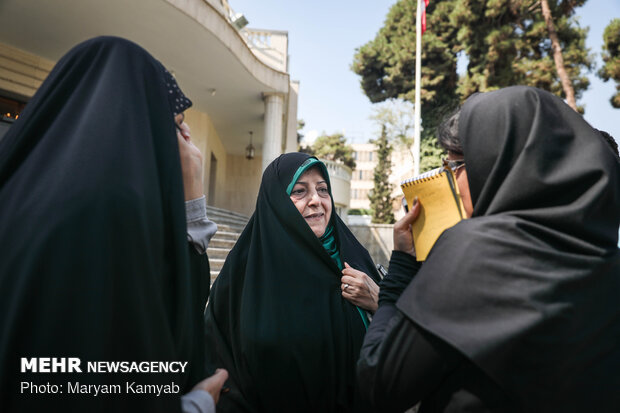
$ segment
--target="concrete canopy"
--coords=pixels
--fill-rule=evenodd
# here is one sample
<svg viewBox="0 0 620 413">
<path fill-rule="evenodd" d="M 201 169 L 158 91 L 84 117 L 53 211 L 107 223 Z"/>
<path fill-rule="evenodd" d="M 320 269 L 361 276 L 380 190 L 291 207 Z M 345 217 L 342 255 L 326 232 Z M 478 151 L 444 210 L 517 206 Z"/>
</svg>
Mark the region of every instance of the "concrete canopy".
<svg viewBox="0 0 620 413">
<path fill-rule="evenodd" d="M 269 92 L 282 93 L 286 98 L 289 88 L 289 75 L 271 68 L 263 63 L 253 54 L 237 31 L 211 2 L 215 4 L 218 0 L 57 0 L 51 1 L 29 0 L 1 0 L 0 5 L 0 41 L 19 49 L 55 61 L 80 42 L 101 35 L 111 35 L 123 37 L 140 44 L 174 73 L 181 87 L 199 110 L 208 113 L 228 154 L 242 155 L 249 139 L 249 131 L 254 131 L 254 143 L 259 154 L 263 140 L 265 110 L 262 95 Z"/>
</svg>

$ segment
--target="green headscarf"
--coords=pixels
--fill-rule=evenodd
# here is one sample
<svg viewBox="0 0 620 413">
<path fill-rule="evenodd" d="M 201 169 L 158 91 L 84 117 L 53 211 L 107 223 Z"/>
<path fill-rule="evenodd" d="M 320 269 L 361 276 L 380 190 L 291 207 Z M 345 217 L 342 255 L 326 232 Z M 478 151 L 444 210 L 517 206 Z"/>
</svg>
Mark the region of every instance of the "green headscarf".
<svg viewBox="0 0 620 413">
<path fill-rule="evenodd" d="M 331 186 L 329 183 L 329 175 L 325 164 L 320 161 L 316 158 L 310 157 L 298 168 L 287 188 L 286 193 L 290 196 L 294 186 L 301 175 L 313 166 L 318 166 L 320 169 L 323 176 L 328 183 L 328 188 L 330 196 L 332 200 L 332 214 L 336 212 L 334 210 L 333 197 L 331 191 Z M 344 269 L 337 243 L 335 238 L 332 221 L 332 217 L 330 217 L 329 223 L 323 235 L 319 239 L 323 247 L 341 271 Z M 368 318 L 363 309 L 356 307 L 366 328 L 368 328 L 369 322 Z"/>
<path fill-rule="evenodd" d="M 324 248 L 337 265 L 340 270 L 345 269 L 340 257 L 338 246 L 335 239 L 331 216 L 330 221 L 323 235 L 319 239 Z M 311 157 L 304 161 L 295 173 L 286 191 L 290 197 L 294 186 L 301 175 L 312 167 L 317 165 L 320 169 L 324 178 L 328 181 L 328 186 L 330 197 L 333 200 L 331 192 L 331 185 L 329 185 L 329 175 L 325 164 L 320 161 L 317 158 Z M 332 209 L 332 213 L 334 213 L 333 208 Z"/>
</svg>

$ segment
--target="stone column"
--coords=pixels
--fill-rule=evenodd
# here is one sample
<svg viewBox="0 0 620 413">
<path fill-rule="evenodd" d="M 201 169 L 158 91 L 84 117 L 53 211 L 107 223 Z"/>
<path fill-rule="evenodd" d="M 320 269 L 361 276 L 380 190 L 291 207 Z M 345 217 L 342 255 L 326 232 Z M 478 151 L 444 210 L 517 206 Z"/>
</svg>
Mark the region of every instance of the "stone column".
<svg viewBox="0 0 620 413">
<path fill-rule="evenodd" d="M 262 154 L 262 170 L 264 171 L 271 162 L 282 153 L 283 110 L 284 98 L 282 94 L 278 93 L 264 93 L 263 96 L 265 104 L 264 134 L 264 138 Z"/>
</svg>

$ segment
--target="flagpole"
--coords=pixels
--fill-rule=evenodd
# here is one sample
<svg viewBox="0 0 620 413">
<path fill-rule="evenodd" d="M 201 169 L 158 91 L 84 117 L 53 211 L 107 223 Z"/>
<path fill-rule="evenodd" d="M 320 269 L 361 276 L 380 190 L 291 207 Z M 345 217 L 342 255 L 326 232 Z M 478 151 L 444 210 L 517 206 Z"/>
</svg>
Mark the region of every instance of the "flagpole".
<svg viewBox="0 0 620 413">
<path fill-rule="evenodd" d="M 413 146 L 414 168 L 414 177 L 420 173 L 420 132 L 421 126 L 420 122 L 421 118 L 420 107 L 421 66 L 422 31 L 421 22 L 421 0 L 417 0 L 416 21 L 416 43 L 415 78 L 415 92 L 414 115 L 414 139 Z"/>
</svg>

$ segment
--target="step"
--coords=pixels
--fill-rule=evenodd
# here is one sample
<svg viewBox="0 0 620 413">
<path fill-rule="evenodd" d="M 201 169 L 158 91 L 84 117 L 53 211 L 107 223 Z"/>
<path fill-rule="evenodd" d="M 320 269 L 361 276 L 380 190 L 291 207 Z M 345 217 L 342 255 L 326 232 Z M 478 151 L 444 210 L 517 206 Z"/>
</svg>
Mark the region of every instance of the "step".
<svg viewBox="0 0 620 413">
<path fill-rule="evenodd" d="M 213 271 L 213 269 L 210 273 L 210 281 L 212 285 L 213 283 L 219 274 L 219 271 Z"/>
<path fill-rule="evenodd" d="M 209 214 L 230 216 L 231 217 L 235 217 L 245 221 L 249 220 L 249 216 L 232 211 L 215 207 L 207 205 L 207 213 Z"/>
<path fill-rule="evenodd" d="M 238 238 L 240 234 L 239 232 L 235 232 L 221 231 L 218 230 L 214 236 L 213 239 L 227 240 L 231 240 L 236 241 Z"/>
<path fill-rule="evenodd" d="M 218 232 L 231 232 L 240 233 L 244 230 L 245 226 L 238 223 L 223 223 L 214 221 L 217 225 L 218 228 Z"/>
<path fill-rule="evenodd" d="M 223 266 L 225 261 L 225 259 L 221 258 L 209 258 L 210 270 L 219 272 Z"/>
<path fill-rule="evenodd" d="M 236 221 L 247 222 L 249 219 L 249 217 L 227 213 L 216 212 L 207 210 L 207 215 L 210 217 L 216 217 L 221 219 L 238 220 Z"/>
<path fill-rule="evenodd" d="M 247 224 L 233 223 L 225 223 L 209 218 L 210 219 L 217 224 L 218 228 L 218 231 L 233 232 L 237 232 L 241 233 L 245 227 L 246 225 Z"/>
<path fill-rule="evenodd" d="M 209 244 L 209 248 L 213 247 L 218 248 L 225 248 L 229 250 L 235 245 L 236 241 L 237 240 L 224 239 L 218 238 L 216 232 L 216 235 L 210 240 Z"/>
<path fill-rule="evenodd" d="M 210 260 L 211 259 L 225 259 L 228 254 L 231 250 L 228 248 L 223 248 L 213 247 L 209 246 L 207 250 L 207 254 Z"/>
<path fill-rule="evenodd" d="M 249 219 L 226 215 L 216 214 L 211 214 L 207 212 L 207 215 L 209 219 L 217 223 L 228 224 L 246 225 Z"/>
</svg>

